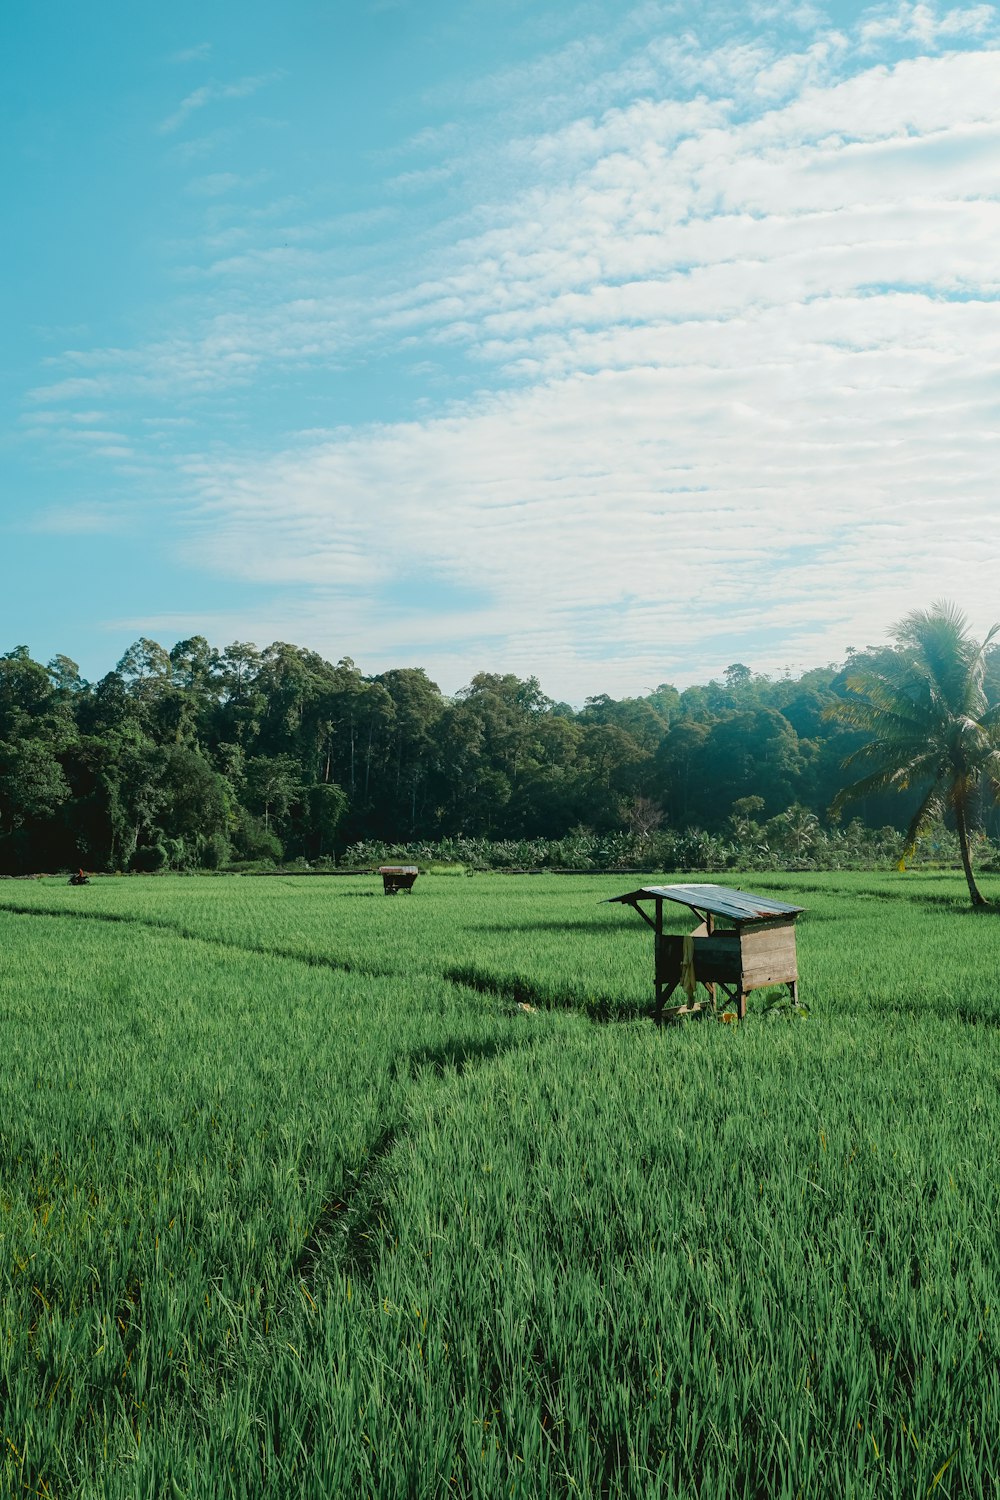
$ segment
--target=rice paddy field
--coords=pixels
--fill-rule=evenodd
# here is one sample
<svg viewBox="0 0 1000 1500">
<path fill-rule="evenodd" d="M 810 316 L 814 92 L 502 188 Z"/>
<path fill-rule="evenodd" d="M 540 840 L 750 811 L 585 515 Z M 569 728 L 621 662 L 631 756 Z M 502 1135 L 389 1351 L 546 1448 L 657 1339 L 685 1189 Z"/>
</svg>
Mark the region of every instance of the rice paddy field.
<svg viewBox="0 0 1000 1500">
<path fill-rule="evenodd" d="M 741 883 L 800 902 L 799 965 L 808 1020 L 765 1013 L 759 992 L 741 1027 L 701 1019 L 657 1031 L 642 1014 L 652 994 L 652 935 L 627 909 L 598 903 L 644 882 L 641 877 L 422 877 L 411 894 L 385 899 L 376 878 L 102 878 L 80 889 L 49 879 L 0 884 L 0 1495 L 119 1500 L 352 1497 L 994 1496 L 1000 1486 L 998 1123 L 1000 1119 L 1000 913 L 972 913 L 960 875 L 756 875 Z"/>
</svg>

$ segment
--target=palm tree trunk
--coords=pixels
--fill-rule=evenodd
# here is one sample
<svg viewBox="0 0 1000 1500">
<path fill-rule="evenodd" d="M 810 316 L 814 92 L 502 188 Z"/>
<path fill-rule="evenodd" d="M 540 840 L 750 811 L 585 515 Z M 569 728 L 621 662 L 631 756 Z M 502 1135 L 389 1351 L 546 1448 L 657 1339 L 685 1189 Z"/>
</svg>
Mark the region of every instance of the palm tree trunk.
<svg viewBox="0 0 1000 1500">
<path fill-rule="evenodd" d="M 972 867 L 968 830 L 967 811 L 964 798 L 960 796 L 955 802 L 956 823 L 964 872 L 967 880 L 972 907 L 983 907 L 988 904 L 978 888 Z"/>
</svg>

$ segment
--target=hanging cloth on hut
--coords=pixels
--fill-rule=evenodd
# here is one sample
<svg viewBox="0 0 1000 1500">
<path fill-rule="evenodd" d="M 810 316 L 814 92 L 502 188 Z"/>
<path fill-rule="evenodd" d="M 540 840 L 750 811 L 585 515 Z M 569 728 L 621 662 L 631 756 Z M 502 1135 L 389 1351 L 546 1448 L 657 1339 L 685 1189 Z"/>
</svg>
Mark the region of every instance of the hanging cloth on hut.
<svg viewBox="0 0 1000 1500">
<path fill-rule="evenodd" d="M 693 998 L 697 982 L 695 973 L 694 950 L 694 938 L 690 935 L 685 935 L 682 940 L 681 970 L 680 983 L 690 1002 Z"/>
</svg>

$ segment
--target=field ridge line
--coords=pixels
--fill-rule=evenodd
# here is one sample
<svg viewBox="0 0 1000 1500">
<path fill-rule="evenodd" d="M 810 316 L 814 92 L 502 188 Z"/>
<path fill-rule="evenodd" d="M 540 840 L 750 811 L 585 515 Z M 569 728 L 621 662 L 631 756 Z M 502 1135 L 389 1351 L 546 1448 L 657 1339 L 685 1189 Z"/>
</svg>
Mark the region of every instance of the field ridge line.
<svg viewBox="0 0 1000 1500">
<path fill-rule="evenodd" d="M 138 916 L 115 913 L 75 911 L 48 907 L 21 907 L 0 902 L 0 912 L 14 916 L 37 917 L 135 926 L 170 934 L 183 940 L 244 954 L 254 957 L 283 959 L 310 967 L 321 967 L 371 978 L 392 977 L 395 971 L 363 967 L 331 956 L 303 954 L 286 949 L 273 947 L 253 946 L 203 934 L 173 923 Z"/>
</svg>

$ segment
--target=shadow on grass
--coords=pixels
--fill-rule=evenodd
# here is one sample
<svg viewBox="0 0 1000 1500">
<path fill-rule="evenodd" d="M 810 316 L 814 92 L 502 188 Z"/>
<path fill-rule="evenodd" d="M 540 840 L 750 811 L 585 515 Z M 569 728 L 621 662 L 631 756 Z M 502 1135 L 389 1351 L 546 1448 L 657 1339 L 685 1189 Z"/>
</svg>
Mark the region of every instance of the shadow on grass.
<svg viewBox="0 0 1000 1500">
<path fill-rule="evenodd" d="M 458 1039 L 447 1040 L 438 1046 L 414 1049 L 397 1062 L 397 1069 L 404 1069 L 411 1079 L 416 1079 L 423 1072 L 429 1069 L 439 1077 L 451 1070 L 460 1076 L 480 1065 L 510 1052 L 535 1046 L 537 1039 L 529 1033 L 521 1033 L 518 1037 L 498 1039 L 488 1042 L 466 1041 Z"/>
<path fill-rule="evenodd" d="M 922 906 L 953 909 L 958 913 L 973 913 L 1000 916 L 1000 902 L 987 901 L 982 907 L 974 907 L 965 891 L 951 893 L 919 891 L 902 883 L 910 877 L 903 875 L 897 888 L 871 887 L 838 888 L 828 885 L 804 883 L 796 886 L 796 893 L 834 896 L 848 900 L 861 900 L 908 906 Z M 788 887 L 758 880 L 761 891 L 769 891 L 775 894 L 788 893 Z M 841 920 L 834 914 L 812 914 L 811 920 Z M 920 878 L 920 871 L 912 873 L 915 880 Z"/>
<path fill-rule="evenodd" d="M 356 1276 L 366 1275 L 378 1257 L 374 1242 L 387 1208 L 375 1188 L 380 1165 L 396 1145 L 400 1133 L 396 1124 L 382 1130 L 371 1146 L 360 1169 L 346 1177 L 339 1187 L 323 1204 L 293 1263 L 292 1275 L 300 1285 L 306 1285 L 314 1279 L 319 1263 L 339 1237 L 340 1242 L 336 1258 L 339 1266 Z"/>
<path fill-rule="evenodd" d="M 15 916 L 123 925 L 167 934 L 182 940 L 202 944 L 207 947 L 245 954 L 256 958 L 277 959 L 319 968 L 377 978 L 391 977 L 393 971 L 374 966 L 364 966 L 321 953 L 304 953 L 276 946 L 257 946 L 224 939 L 197 932 L 172 922 L 129 914 L 78 910 L 62 908 L 24 907 L 0 903 L 0 913 Z"/>
<path fill-rule="evenodd" d="M 323 1204 L 294 1261 L 291 1271 L 296 1282 L 307 1289 L 322 1275 L 322 1262 L 330 1255 L 340 1271 L 359 1281 L 368 1280 L 376 1267 L 392 1218 L 392 1209 L 385 1192 L 382 1165 L 406 1134 L 404 1125 L 399 1121 L 385 1127 L 374 1140 L 359 1168 L 348 1174 Z M 526 1032 L 515 1038 L 497 1038 L 489 1042 L 448 1040 L 436 1046 L 413 1049 L 396 1061 L 396 1073 L 415 1081 L 429 1070 L 440 1078 L 453 1069 L 459 1076 L 509 1052 L 535 1046 L 536 1039 Z"/>
<path fill-rule="evenodd" d="M 603 996 L 587 996 L 540 987 L 521 976 L 511 975 L 500 977 L 471 966 L 462 966 L 445 969 L 444 978 L 478 992 L 493 995 L 518 1005 L 528 1005 L 537 1009 L 574 1010 L 595 1022 L 637 1019 L 648 1012 L 648 1002 L 642 1001 L 630 1002 Z"/>
<path fill-rule="evenodd" d="M 592 934 L 598 931 L 616 932 L 622 929 L 621 925 L 613 921 L 592 919 L 563 921 L 555 920 L 534 920 L 510 922 L 481 922 L 468 924 L 468 931 L 478 931 L 510 936 L 514 933 L 530 931 L 566 933 L 575 932 Z"/>
</svg>

